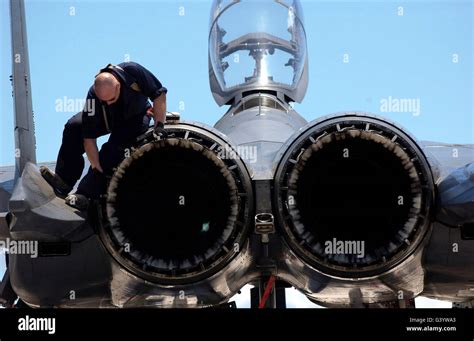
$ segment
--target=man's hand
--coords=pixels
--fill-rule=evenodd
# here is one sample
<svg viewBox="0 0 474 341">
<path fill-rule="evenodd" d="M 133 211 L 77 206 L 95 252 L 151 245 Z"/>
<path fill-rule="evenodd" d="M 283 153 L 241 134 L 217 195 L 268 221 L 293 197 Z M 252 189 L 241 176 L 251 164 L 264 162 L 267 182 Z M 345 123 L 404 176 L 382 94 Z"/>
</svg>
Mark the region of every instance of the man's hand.
<svg viewBox="0 0 474 341">
<path fill-rule="evenodd" d="M 87 156 L 90 162 L 92 169 L 94 170 L 96 169 L 102 173 L 103 173 L 103 170 L 100 164 L 99 157 L 98 147 L 97 146 L 96 139 L 84 139 L 84 148 Z"/>
<path fill-rule="evenodd" d="M 165 129 L 164 130 L 164 125 L 163 123 L 158 121 L 158 122 L 155 123 L 155 126 L 153 134 L 155 138 L 159 139 L 166 138 L 168 135 Z"/>
</svg>

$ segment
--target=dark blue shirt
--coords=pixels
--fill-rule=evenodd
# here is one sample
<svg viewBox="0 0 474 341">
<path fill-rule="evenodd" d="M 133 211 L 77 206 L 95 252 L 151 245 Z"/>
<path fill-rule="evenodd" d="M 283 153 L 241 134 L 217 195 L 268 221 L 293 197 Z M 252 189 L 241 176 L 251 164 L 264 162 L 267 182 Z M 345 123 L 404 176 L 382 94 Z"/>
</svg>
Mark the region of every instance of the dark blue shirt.
<svg viewBox="0 0 474 341">
<path fill-rule="evenodd" d="M 146 115 L 147 111 L 151 106 L 149 100 L 153 101 L 163 93 L 168 91 L 152 73 L 142 66 L 133 62 L 125 62 L 118 64 L 119 68 L 110 68 L 104 71 L 114 74 L 121 84 L 120 95 L 117 101 L 110 105 L 100 101 L 95 93 L 93 86 L 89 89 L 86 100 L 86 104 L 82 116 L 83 138 L 97 138 L 113 131 L 114 127 L 127 125 L 127 121 L 137 116 L 142 116 Z"/>
</svg>

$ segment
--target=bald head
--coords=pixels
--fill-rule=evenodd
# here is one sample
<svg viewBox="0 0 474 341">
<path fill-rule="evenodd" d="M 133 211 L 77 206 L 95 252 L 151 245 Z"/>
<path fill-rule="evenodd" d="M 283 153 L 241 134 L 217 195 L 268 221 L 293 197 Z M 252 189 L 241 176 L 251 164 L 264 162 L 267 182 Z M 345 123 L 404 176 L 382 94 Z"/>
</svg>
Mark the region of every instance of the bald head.
<svg viewBox="0 0 474 341">
<path fill-rule="evenodd" d="M 114 103 L 118 100 L 120 93 L 120 83 L 115 76 L 108 72 L 104 72 L 97 75 L 94 82 L 94 90 L 98 98 L 102 101 L 107 102 L 108 105 Z"/>
</svg>

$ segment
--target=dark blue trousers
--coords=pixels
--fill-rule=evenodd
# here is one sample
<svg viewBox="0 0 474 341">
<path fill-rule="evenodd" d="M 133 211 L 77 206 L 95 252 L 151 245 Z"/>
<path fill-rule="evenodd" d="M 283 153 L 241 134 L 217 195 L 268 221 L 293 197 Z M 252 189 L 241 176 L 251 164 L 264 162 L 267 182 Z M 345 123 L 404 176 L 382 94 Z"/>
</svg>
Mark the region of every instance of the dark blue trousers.
<svg viewBox="0 0 474 341">
<path fill-rule="evenodd" d="M 105 194 L 107 185 L 106 176 L 112 176 L 114 168 L 118 166 L 125 157 L 126 149 L 131 147 L 134 143 L 137 137 L 143 133 L 149 128 L 150 118 L 144 112 L 143 116 L 137 116 L 121 122 L 114 126 L 107 142 L 103 144 L 99 152 L 99 158 L 104 174 L 93 171 L 91 167 L 78 185 L 77 193 L 82 194 L 90 198 L 98 198 L 100 195 Z M 82 122 L 82 111 L 69 119 L 65 126 L 63 133 L 63 137 L 57 160 L 55 172 L 72 188 L 80 178 L 84 168 L 84 160 L 83 155 L 85 152 L 83 143 Z M 105 131 L 100 136 L 106 135 L 109 132 Z"/>
</svg>

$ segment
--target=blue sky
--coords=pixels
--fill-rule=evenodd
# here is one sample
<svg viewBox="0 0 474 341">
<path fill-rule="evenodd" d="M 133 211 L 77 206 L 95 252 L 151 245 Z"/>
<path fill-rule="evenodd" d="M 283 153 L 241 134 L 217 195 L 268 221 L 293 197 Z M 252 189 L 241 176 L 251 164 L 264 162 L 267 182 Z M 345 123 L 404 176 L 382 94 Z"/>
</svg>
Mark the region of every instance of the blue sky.
<svg viewBox="0 0 474 341">
<path fill-rule="evenodd" d="M 295 105 L 295 109 L 308 120 L 339 111 L 362 110 L 385 116 L 401 124 L 419 139 L 458 143 L 474 143 L 473 95 L 473 0 L 421 1 L 303 1 L 309 60 L 309 88 L 303 103 Z M 74 112 L 57 111 L 57 99 L 80 99 L 84 97 L 97 71 L 108 63 L 119 63 L 128 58 L 150 68 L 168 89 L 168 110 L 181 112 L 183 118 L 213 125 L 227 109 L 216 106 L 209 89 L 207 56 L 210 1 L 62 1 L 26 0 L 26 7 L 33 101 L 35 114 L 38 161 L 55 161 L 60 142 L 63 125 Z M 14 164 L 12 99 L 10 82 L 11 62 L 8 1 L 0 0 L 0 97 L 0 165 Z M 404 112 L 381 113 L 381 101 L 389 98 L 420 99 L 420 115 Z"/>
<path fill-rule="evenodd" d="M 426 1 L 393 2 L 389 1 L 303 1 L 310 67 L 308 91 L 303 103 L 294 106 L 308 121 L 333 112 L 347 110 L 361 110 L 383 115 L 399 123 L 420 139 L 462 143 L 474 143 L 473 108 L 473 47 L 473 8 L 472 1 L 451 0 L 438 2 Z M 207 54 L 210 1 L 90 1 L 62 1 L 26 0 L 33 100 L 36 126 L 38 161 L 55 160 L 59 146 L 63 125 L 74 112 L 57 112 L 55 105 L 57 99 L 80 99 L 84 97 L 97 70 L 108 63 L 120 63 L 127 57 L 146 66 L 169 88 L 168 105 L 170 111 L 180 111 L 184 118 L 203 122 L 212 125 L 226 110 L 216 105 L 209 90 L 207 61 Z M 13 123 L 9 76 L 11 72 L 8 1 L 2 0 L 0 4 L 1 63 L 0 82 L 1 94 L 0 165 L 13 164 Z M 408 113 L 380 113 L 380 100 L 389 98 L 419 99 L 421 111 L 419 117 Z M 453 54 L 458 54 L 458 62 L 453 64 Z M 399 15 L 399 6 L 403 6 L 403 16 Z M 348 63 L 344 63 L 344 54 L 348 55 Z"/>
</svg>

